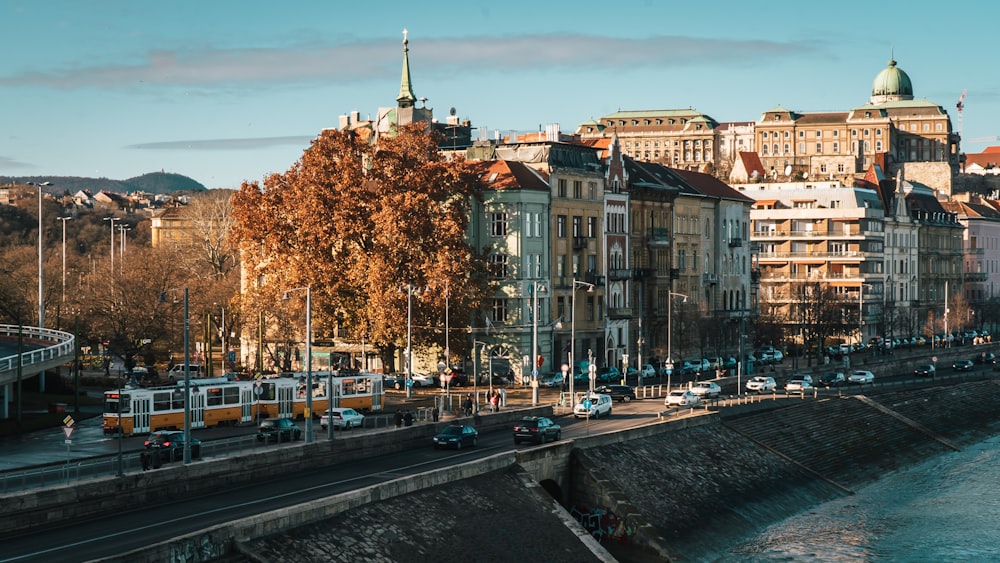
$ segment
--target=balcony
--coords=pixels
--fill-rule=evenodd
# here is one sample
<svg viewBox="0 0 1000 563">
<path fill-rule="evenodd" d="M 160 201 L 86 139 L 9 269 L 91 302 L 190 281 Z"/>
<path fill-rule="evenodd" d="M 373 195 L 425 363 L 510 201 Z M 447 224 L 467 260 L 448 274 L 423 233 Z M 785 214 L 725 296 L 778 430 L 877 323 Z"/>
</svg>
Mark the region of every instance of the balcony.
<svg viewBox="0 0 1000 563">
<path fill-rule="evenodd" d="M 669 245 L 671 242 L 669 229 L 664 227 L 655 227 L 647 229 L 647 244 L 657 246 Z"/>
<path fill-rule="evenodd" d="M 588 245 L 588 237 L 577 236 L 573 238 L 573 250 L 582 250 L 587 249 Z"/>
<path fill-rule="evenodd" d="M 739 248 L 743 246 L 743 239 L 741 238 L 731 238 L 728 243 L 729 247 L 732 248 Z"/>
<path fill-rule="evenodd" d="M 718 275 L 714 273 L 703 273 L 702 280 L 702 285 L 717 285 L 719 281 Z"/>
<path fill-rule="evenodd" d="M 968 255 L 982 255 L 986 252 L 984 248 L 966 248 L 964 252 Z"/>
<path fill-rule="evenodd" d="M 761 279 L 761 272 L 758 270 L 751 270 L 750 275 L 752 285 L 753 284 L 759 284 Z"/>
<path fill-rule="evenodd" d="M 608 308 L 608 318 L 612 320 L 631 319 L 632 317 L 632 308 Z"/>
<path fill-rule="evenodd" d="M 628 269 L 609 269 L 608 273 L 608 277 L 609 281 L 627 280 L 632 278 L 632 270 Z"/>
<path fill-rule="evenodd" d="M 965 272 L 964 277 L 965 281 L 970 282 L 983 282 L 987 281 L 988 277 L 988 272 Z"/>
<path fill-rule="evenodd" d="M 653 275 L 653 270 L 650 268 L 634 268 L 632 271 L 632 278 L 638 280 L 642 280 L 649 277 Z"/>
</svg>

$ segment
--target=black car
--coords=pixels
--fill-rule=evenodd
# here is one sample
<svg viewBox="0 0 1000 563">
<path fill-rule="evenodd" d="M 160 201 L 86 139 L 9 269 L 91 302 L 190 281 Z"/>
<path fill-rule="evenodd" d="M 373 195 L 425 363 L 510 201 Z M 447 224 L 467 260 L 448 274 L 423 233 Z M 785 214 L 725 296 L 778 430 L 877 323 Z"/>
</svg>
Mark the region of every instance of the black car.
<svg viewBox="0 0 1000 563">
<path fill-rule="evenodd" d="M 996 355 L 991 352 L 984 352 L 979 355 L 975 356 L 974 361 L 981 364 L 992 365 L 996 359 Z"/>
<path fill-rule="evenodd" d="M 532 441 L 539 444 L 543 444 L 550 440 L 561 440 L 561 426 L 546 417 L 531 416 L 524 418 L 516 423 L 513 429 L 514 444 L 519 444 L 524 440 Z"/>
<path fill-rule="evenodd" d="M 257 440 L 262 441 L 287 441 L 298 440 L 302 438 L 302 431 L 291 418 L 274 418 L 262 420 L 258 428 Z"/>
<path fill-rule="evenodd" d="M 449 448 L 460 449 L 466 445 L 476 446 L 478 443 L 478 432 L 474 427 L 467 425 L 452 425 L 447 427 L 440 433 L 434 436 L 432 440 L 435 449 L 444 447 Z"/>
<path fill-rule="evenodd" d="M 383 379 L 383 389 L 390 389 L 401 390 L 405 388 L 405 377 L 396 375 L 386 375 Z"/>
<path fill-rule="evenodd" d="M 621 402 L 628 402 L 636 398 L 633 388 L 626 385 L 603 385 L 594 389 L 594 393 L 611 395 L 612 399 Z"/>
<path fill-rule="evenodd" d="M 144 443 L 145 451 L 152 456 L 154 466 L 158 466 L 158 464 L 173 461 L 182 461 L 184 448 L 184 431 L 158 431 L 150 434 Z M 191 459 L 200 458 L 201 441 L 192 436 L 190 445 Z"/>
<path fill-rule="evenodd" d="M 838 387 L 846 382 L 845 374 L 841 372 L 828 372 L 823 374 L 819 378 L 819 384 L 827 388 L 832 387 Z"/>
</svg>

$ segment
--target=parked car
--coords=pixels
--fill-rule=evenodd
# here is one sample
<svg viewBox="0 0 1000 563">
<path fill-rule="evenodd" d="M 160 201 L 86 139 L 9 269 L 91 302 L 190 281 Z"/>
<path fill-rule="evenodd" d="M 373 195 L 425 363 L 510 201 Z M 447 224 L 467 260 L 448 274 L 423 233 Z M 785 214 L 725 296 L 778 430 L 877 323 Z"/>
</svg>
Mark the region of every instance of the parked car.
<svg viewBox="0 0 1000 563">
<path fill-rule="evenodd" d="M 827 388 L 834 387 L 838 387 L 846 382 L 846 378 L 844 372 L 826 372 L 819 377 L 818 384 Z"/>
<path fill-rule="evenodd" d="M 914 369 L 913 374 L 914 376 L 933 377 L 935 376 L 936 369 L 933 364 L 922 364 L 924 365 L 919 365 Z"/>
<path fill-rule="evenodd" d="M 875 379 L 874 375 L 871 371 L 861 370 L 855 370 L 850 373 L 848 377 L 848 383 L 853 384 L 873 384 Z"/>
<path fill-rule="evenodd" d="M 785 382 L 785 390 L 786 394 L 799 393 L 805 393 L 812 392 L 814 389 L 810 381 L 800 378 L 796 379 L 790 378 Z"/>
<path fill-rule="evenodd" d="M 478 433 L 476 429 L 469 425 L 450 425 L 432 438 L 432 442 L 435 449 L 442 448 L 453 448 L 457 450 L 467 445 L 475 447 L 478 443 Z"/>
<path fill-rule="evenodd" d="M 298 440 L 302 438 L 302 431 L 291 418 L 271 418 L 261 421 L 258 427 L 257 440 L 262 441 L 287 441 Z"/>
<path fill-rule="evenodd" d="M 418 387 L 438 387 L 438 382 L 436 376 L 422 373 L 412 373 L 413 386 Z"/>
<path fill-rule="evenodd" d="M 621 372 L 615 366 L 606 366 L 598 369 L 597 376 L 597 381 L 607 383 L 615 382 L 616 383 L 621 380 Z"/>
<path fill-rule="evenodd" d="M 703 399 L 706 398 L 718 398 L 722 391 L 721 388 L 717 383 L 710 381 L 703 381 L 695 384 L 690 390 L 693 393 Z"/>
<path fill-rule="evenodd" d="M 646 379 L 655 378 L 657 374 L 656 369 L 650 364 L 646 364 L 641 371 L 641 375 L 642 379 Z"/>
<path fill-rule="evenodd" d="M 996 359 L 996 355 L 991 352 L 984 352 L 974 357 L 976 363 L 988 365 L 993 364 Z"/>
<path fill-rule="evenodd" d="M 670 392 L 665 399 L 664 404 L 667 407 L 691 407 L 699 405 L 701 401 L 699 396 L 689 390 L 675 389 Z"/>
<path fill-rule="evenodd" d="M 405 376 L 393 375 L 387 375 L 383 377 L 383 389 L 390 389 L 401 390 L 405 388 Z"/>
<path fill-rule="evenodd" d="M 332 423 L 333 429 L 349 429 L 353 427 L 359 428 L 363 427 L 364 419 L 364 415 L 350 408 L 334 408 L 325 412 L 320 418 L 320 427 L 325 430 Z"/>
<path fill-rule="evenodd" d="M 158 460 L 162 463 L 173 461 L 183 461 L 184 439 L 184 431 L 158 431 L 150 434 L 144 442 L 144 446 L 147 452 L 155 455 L 158 454 Z M 191 436 L 190 449 L 192 459 L 200 458 L 201 440 Z"/>
<path fill-rule="evenodd" d="M 588 393 L 582 397 L 580 401 L 574 408 L 574 416 L 577 418 L 599 418 L 602 416 L 610 416 L 612 413 L 612 400 L 611 396 L 606 394 Z M 587 405 L 588 400 L 590 405 L 588 409 Z"/>
<path fill-rule="evenodd" d="M 738 362 L 734 356 L 730 356 L 725 358 L 723 364 L 723 368 L 727 370 L 736 370 Z"/>
<path fill-rule="evenodd" d="M 789 376 L 788 380 L 801 380 L 805 381 L 810 384 L 814 383 L 811 374 L 794 374 Z"/>
<path fill-rule="evenodd" d="M 561 426 L 547 417 L 529 416 L 522 419 L 516 423 L 513 429 L 513 438 L 515 444 L 519 444 L 525 440 L 532 441 L 539 444 L 543 444 L 550 440 L 561 440 Z"/>
<path fill-rule="evenodd" d="M 564 382 L 564 375 L 560 372 L 555 372 L 542 377 L 539 384 L 545 387 L 554 388 L 563 386 Z"/>
<path fill-rule="evenodd" d="M 610 395 L 612 399 L 621 402 L 629 402 L 636 398 L 633 388 L 627 385 L 601 385 L 603 386 L 596 387 L 594 391 L 596 393 Z"/>
<path fill-rule="evenodd" d="M 972 360 L 956 360 L 952 366 L 953 370 L 958 371 L 970 371 L 974 368 L 974 364 Z"/>
<path fill-rule="evenodd" d="M 767 393 L 774 392 L 777 387 L 776 383 L 773 377 L 756 376 L 748 380 L 745 387 L 748 392 Z"/>
</svg>

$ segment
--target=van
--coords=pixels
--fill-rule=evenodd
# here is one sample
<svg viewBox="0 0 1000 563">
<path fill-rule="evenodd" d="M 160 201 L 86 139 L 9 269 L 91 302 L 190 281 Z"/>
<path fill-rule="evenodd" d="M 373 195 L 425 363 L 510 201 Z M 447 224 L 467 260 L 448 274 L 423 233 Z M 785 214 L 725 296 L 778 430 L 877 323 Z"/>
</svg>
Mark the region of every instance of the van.
<svg viewBox="0 0 1000 563">
<path fill-rule="evenodd" d="M 185 375 L 185 367 L 183 364 L 179 364 L 172 367 L 166 374 L 168 378 L 172 378 L 175 380 L 183 379 Z M 189 367 L 190 377 L 200 377 L 204 375 L 203 370 L 203 366 L 201 365 L 190 364 Z"/>
</svg>

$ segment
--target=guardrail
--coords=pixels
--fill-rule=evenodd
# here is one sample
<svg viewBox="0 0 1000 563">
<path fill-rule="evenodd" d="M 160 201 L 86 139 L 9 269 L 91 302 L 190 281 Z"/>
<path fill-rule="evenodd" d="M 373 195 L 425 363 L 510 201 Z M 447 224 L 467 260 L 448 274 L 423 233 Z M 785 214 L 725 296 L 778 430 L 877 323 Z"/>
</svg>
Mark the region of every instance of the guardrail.
<svg viewBox="0 0 1000 563">
<path fill-rule="evenodd" d="M 39 369 L 38 367 L 64 358 L 69 359 L 74 353 L 74 335 L 63 331 L 34 327 L 14 325 L 0 325 L 0 338 L 20 338 L 28 340 L 55 342 L 54 345 L 23 352 L 20 356 L 22 369 L 28 368 L 33 373 L 49 367 Z M 16 372 L 18 365 L 18 354 L 0 358 L 0 377 L 8 373 Z"/>
</svg>

